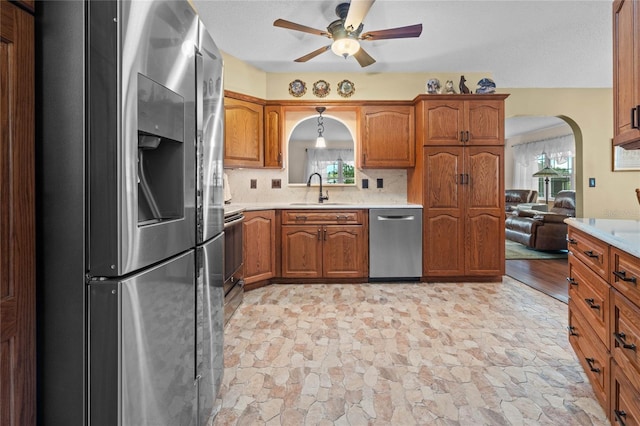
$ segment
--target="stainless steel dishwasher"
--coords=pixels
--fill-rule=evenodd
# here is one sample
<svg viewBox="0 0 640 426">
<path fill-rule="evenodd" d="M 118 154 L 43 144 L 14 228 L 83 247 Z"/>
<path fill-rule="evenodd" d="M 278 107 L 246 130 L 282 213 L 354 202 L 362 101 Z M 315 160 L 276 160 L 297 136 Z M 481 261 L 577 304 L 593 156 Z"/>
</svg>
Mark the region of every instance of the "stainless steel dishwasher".
<svg viewBox="0 0 640 426">
<path fill-rule="evenodd" d="M 369 277 L 373 280 L 401 281 L 419 279 L 422 274 L 422 208 L 383 208 L 383 209 L 369 209 Z"/>
</svg>

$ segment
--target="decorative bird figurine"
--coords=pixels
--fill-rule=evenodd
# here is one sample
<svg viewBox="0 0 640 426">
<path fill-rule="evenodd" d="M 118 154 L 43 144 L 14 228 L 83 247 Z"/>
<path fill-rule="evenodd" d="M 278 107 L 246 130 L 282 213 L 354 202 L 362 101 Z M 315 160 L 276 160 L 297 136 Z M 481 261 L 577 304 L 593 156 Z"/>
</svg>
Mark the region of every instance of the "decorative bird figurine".
<svg viewBox="0 0 640 426">
<path fill-rule="evenodd" d="M 464 76 L 465 75 L 461 75 L 459 85 L 459 89 L 461 94 L 468 94 L 470 93 L 470 89 L 465 85 L 466 80 Z"/>
</svg>

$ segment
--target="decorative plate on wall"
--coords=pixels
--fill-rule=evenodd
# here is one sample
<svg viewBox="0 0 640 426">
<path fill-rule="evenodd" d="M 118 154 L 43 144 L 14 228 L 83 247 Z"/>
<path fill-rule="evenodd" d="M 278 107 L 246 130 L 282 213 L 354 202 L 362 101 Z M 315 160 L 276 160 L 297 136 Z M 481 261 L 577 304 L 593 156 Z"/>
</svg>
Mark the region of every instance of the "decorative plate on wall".
<svg viewBox="0 0 640 426">
<path fill-rule="evenodd" d="M 321 98 L 325 97 L 329 94 L 330 90 L 330 86 L 329 83 L 324 80 L 317 80 L 313 85 L 313 91 L 314 95 Z"/>
<path fill-rule="evenodd" d="M 344 80 L 340 82 L 339 81 L 337 91 L 339 95 L 346 98 L 346 97 L 350 97 L 355 91 L 355 87 L 354 83 L 348 80 Z"/>
<path fill-rule="evenodd" d="M 297 79 L 289 83 L 289 92 L 292 96 L 296 97 L 300 97 L 304 95 L 306 92 L 306 83 L 298 79 Z"/>
</svg>

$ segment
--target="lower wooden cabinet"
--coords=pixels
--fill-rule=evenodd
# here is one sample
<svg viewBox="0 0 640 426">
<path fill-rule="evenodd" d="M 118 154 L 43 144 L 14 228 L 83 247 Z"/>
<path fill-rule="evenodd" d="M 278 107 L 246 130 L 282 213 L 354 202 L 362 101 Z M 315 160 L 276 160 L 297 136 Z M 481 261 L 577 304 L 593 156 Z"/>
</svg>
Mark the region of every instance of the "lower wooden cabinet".
<svg viewBox="0 0 640 426">
<path fill-rule="evenodd" d="M 269 279 L 275 276 L 276 266 L 276 219 L 275 210 L 267 210 L 263 211 L 248 211 L 244 213 L 245 218 L 243 224 L 243 245 L 244 267 L 244 276 L 245 284 L 250 284 L 255 282 Z"/>
<path fill-rule="evenodd" d="M 282 251 L 282 277 L 287 278 L 360 278 L 368 276 L 368 243 L 365 214 L 360 211 L 287 211 L 283 216 L 281 247 Z"/>
<path fill-rule="evenodd" d="M 612 361 L 611 399 L 609 418 L 612 424 L 631 426 L 636 426 L 640 425 L 640 399 L 638 396 L 640 392 L 637 388 L 632 385 L 621 369 L 613 359 Z"/>
</svg>

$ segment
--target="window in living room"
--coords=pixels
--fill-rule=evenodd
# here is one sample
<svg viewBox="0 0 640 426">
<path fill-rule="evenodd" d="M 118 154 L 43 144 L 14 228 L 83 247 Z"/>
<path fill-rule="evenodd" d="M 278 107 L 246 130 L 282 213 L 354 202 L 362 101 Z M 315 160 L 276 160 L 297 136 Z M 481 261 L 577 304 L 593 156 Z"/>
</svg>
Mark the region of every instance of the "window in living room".
<svg viewBox="0 0 640 426">
<path fill-rule="evenodd" d="M 538 170 L 548 167 L 554 170 L 559 175 L 549 177 L 549 183 L 548 188 L 549 192 L 548 197 L 550 199 L 554 199 L 556 194 L 560 191 L 574 189 L 574 172 L 573 165 L 574 159 L 573 155 L 565 157 L 551 157 L 545 153 L 543 153 L 538 158 Z M 541 197 L 546 197 L 545 191 L 546 189 L 545 178 L 541 177 L 537 177 L 538 183 L 537 188 Z"/>
</svg>

